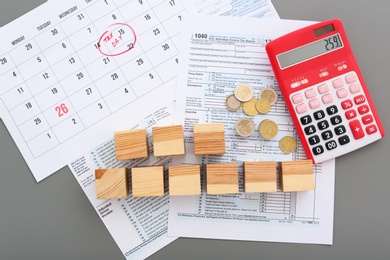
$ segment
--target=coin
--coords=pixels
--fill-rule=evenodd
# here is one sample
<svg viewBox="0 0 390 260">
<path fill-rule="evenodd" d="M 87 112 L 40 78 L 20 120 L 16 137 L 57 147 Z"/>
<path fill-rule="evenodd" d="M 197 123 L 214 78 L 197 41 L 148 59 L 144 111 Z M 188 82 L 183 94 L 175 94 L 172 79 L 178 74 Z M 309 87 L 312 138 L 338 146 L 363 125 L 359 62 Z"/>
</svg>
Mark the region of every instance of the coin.
<svg viewBox="0 0 390 260">
<path fill-rule="evenodd" d="M 238 134 L 243 137 L 247 137 L 253 134 L 255 127 L 254 122 L 249 118 L 242 117 L 237 121 L 235 125 L 235 129 L 237 133 Z"/>
<path fill-rule="evenodd" d="M 235 89 L 234 92 L 235 97 L 240 101 L 243 102 L 249 101 L 253 96 L 253 90 L 251 86 L 247 84 L 238 84 Z"/>
<path fill-rule="evenodd" d="M 257 100 L 256 105 L 256 107 L 255 105 L 257 111 L 262 114 L 267 114 L 265 113 L 269 112 L 270 108 L 271 108 L 271 104 L 267 99 L 263 98 L 259 99 L 261 100 Z"/>
<path fill-rule="evenodd" d="M 243 105 L 243 109 L 244 113 L 248 115 L 249 116 L 254 116 L 258 114 L 258 112 L 256 108 L 256 104 L 258 100 L 254 98 L 253 98 L 248 101 L 249 102 L 244 102 Z"/>
<path fill-rule="evenodd" d="M 280 144 L 279 145 L 281 150 L 285 153 L 289 153 L 293 152 L 296 148 L 297 147 L 297 143 L 295 139 L 293 137 L 289 136 L 285 136 L 280 140 Z"/>
<path fill-rule="evenodd" d="M 236 98 L 234 94 L 230 94 L 232 95 L 227 96 L 225 102 L 225 106 L 226 104 L 227 109 L 234 112 L 239 110 L 241 106 L 241 102 Z"/>
<path fill-rule="evenodd" d="M 265 88 L 263 88 L 259 93 L 258 99 L 260 100 L 260 99 L 264 98 L 268 100 L 271 104 L 272 106 L 277 100 L 278 96 L 276 92 L 273 88 L 267 87 Z"/>
<path fill-rule="evenodd" d="M 271 139 L 275 137 L 278 132 L 278 128 L 277 124 L 274 121 L 267 119 L 261 122 L 259 126 L 259 131 L 261 136 L 267 139 Z"/>
</svg>

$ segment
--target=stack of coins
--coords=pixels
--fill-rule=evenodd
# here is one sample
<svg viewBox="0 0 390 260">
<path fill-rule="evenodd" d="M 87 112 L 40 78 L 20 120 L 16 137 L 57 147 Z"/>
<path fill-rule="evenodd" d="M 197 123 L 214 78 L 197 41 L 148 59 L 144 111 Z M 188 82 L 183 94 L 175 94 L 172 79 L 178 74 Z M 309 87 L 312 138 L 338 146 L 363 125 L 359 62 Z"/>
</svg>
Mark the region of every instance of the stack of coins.
<svg viewBox="0 0 390 260">
<path fill-rule="evenodd" d="M 253 89 L 249 84 L 241 83 L 234 88 L 234 94 L 231 94 L 226 97 L 225 104 L 228 110 L 235 112 L 242 108 L 244 113 L 249 116 L 255 116 L 259 114 L 265 114 L 269 112 L 271 108 L 271 106 L 275 104 L 278 98 L 276 91 L 272 88 L 268 87 L 263 88 L 259 93 L 257 99 L 253 97 L 254 93 Z M 253 134 L 255 126 L 252 120 L 246 117 L 242 117 L 235 123 L 235 129 L 238 135 L 243 137 L 247 137 Z M 258 128 L 261 136 L 266 139 L 272 139 L 278 134 L 278 125 L 273 121 L 269 119 L 265 119 L 260 124 Z M 293 137 L 287 136 L 280 140 L 280 149 L 285 153 L 292 153 L 296 148 L 296 141 Z"/>
</svg>

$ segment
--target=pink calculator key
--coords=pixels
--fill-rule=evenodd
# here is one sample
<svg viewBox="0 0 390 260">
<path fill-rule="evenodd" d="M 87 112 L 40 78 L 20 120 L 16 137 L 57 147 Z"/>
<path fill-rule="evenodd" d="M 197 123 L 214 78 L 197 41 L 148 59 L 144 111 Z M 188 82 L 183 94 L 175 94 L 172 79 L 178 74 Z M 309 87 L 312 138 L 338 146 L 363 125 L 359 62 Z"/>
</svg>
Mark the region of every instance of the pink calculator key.
<svg viewBox="0 0 390 260">
<path fill-rule="evenodd" d="M 319 85 L 318 88 L 318 92 L 321 94 L 327 93 L 329 90 L 329 88 L 327 84 L 321 84 L 323 85 Z"/>
<path fill-rule="evenodd" d="M 302 102 L 303 102 L 303 98 L 302 94 L 298 93 L 299 94 L 294 94 L 296 95 L 292 96 L 292 100 L 294 104 L 298 104 Z"/>
<path fill-rule="evenodd" d="M 306 90 L 305 93 L 306 98 L 309 99 L 314 98 L 316 95 L 316 91 L 313 89 L 308 89 L 310 90 Z"/>
<path fill-rule="evenodd" d="M 307 111 L 307 107 L 306 104 L 301 104 L 296 106 L 296 110 L 298 114 L 301 114 Z"/>
<path fill-rule="evenodd" d="M 368 124 L 373 122 L 374 121 L 372 115 L 365 115 L 367 116 L 363 116 L 362 119 L 363 124 L 367 125 Z"/>
<path fill-rule="evenodd" d="M 337 91 L 337 96 L 340 98 L 346 98 L 344 97 L 348 96 L 348 91 L 344 88 L 340 89 Z"/>
<path fill-rule="evenodd" d="M 354 94 L 360 91 L 360 87 L 359 84 L 355 84 L 357 83 L 350 85 L 349 89 L 352 94 Z"/>
<path fill-rule="evenodd" d="M 328 104 L 332 102 L 333 102 L 333 96 L 331 94 L 327 94 L 323 96 L 322 95 L 322 100 L 324 104 Z"/>
<path fill-rule="evenodd" d="M 350 84 L 356 81 L 357 79 L 355 74 L 353 73 L 346 75 L 345 79 L 348 84 Z"/>
<path fill-rule="evenodd" d="M 344 86 L 344 81 L 340 78 L 338 79 L 333 80 L 332 84 L 334 88 L 339 88 L 343 86 Z"/>
<path fill-rule="evenodd" d="M 316 98 L 317 99 L 310 100 L 309 103 L 310 108 L 313 109 L 317 108 L 321 105 L 320 100 Z"/>
</svg>

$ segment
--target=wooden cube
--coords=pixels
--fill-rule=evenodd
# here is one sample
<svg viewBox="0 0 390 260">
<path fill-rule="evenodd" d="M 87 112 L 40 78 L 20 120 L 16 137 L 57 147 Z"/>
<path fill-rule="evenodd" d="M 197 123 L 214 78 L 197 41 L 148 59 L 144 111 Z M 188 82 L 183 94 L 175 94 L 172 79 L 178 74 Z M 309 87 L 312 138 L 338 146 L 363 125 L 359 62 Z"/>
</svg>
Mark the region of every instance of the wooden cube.
<svg viewBox="0 0 390 260">
<path fill-rule="evenodd" d="M 131 159 L 148 157 L 149 154 L 147 132 L 146 129 L 134 129 L 136 130 L 131 130 L 115 132 L 114 136 L 115 142 L 116 156 L 117 160 L 126 160 Z"/>
<path fill-rule="evenodd" d="M 163 166 L 151 166 L 149 167 L 132 167 L 132 191 L 133 197 L 139 197 L 160 196 L 164 196 L 164 171 Z"/>
<path fill-rule="evenodd" d="M 244 184 L 245 192 L 277 192 L 277 179 L 276 166 L 276 162 L 271 161 L 269 162 L 244 162 Z"/>
<path fill-rule="evenodd" d="M 153 127 L 152 130 L 153 142 L 154 152 L 154 156 L 162 156 L 181 155 L 185 154 L 184 138 L 183 125 L 173 125 L 175 126 Z"/>
<path fill-rule="evenodd" d="M 173 166 L 169 167 L 169 194 L 174 196 L 177 195 L 201 195 L 200 165 L 196 165 L 194 166 Z"/>
<path fill-rule="evenodd" d="M 313 165 L 311 160 L 298 160 L 296 161 L 289 161 L 281 162 L 281 187 L 282 191 L 287 192 L 309 190 L 314 190 L 315 185 L 314 182 L 314 178 Z"/>
<path fill-rule="evenodd" d="M 237 164 L 231 163 L 226 163 L 222 164 L 206 164 L 206 190 L 207 194 L 224 194 L 237 193 L 239 192 L 238 183 L 238 168 Z"/>
<path fill-rule="evenodd" d="M 128 180 L 128 174 L 126 168 L 115 168 L 111 169 L 95 169 L 95 181 L 97 198 L 100 199 L 123 198 L 129 197 Z"/>
<path fill-rule="evenodd" d="M 194 152 L 196 155 L 203 154 L 226 154 L 225 140 L 224 129 L 224 124 L 220 123 L 211 123 L 209 124 L 194 124 Z"/>
</svg>

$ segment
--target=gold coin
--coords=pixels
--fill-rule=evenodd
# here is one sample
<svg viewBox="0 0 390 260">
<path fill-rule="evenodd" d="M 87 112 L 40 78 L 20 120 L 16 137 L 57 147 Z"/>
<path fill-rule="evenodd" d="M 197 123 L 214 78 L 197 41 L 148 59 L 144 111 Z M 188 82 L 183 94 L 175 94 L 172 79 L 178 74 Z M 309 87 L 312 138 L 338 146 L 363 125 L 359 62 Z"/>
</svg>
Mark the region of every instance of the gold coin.
<svg viewBox="0 0 390 260">
<path fill-rule="evenodd" d="M 244 113 L 248 115 L 249 116 L 254 116 L 258 114 L 258 112 L 256 108 L 256 104 L 258 100 L 254 98 L 252 98 L 247 102 L 243 103 L 243 109 Z"/>
<path fill-rule="evenodd" d="M 267 87 L 265 88 L 263 88 L 259 93 L 258 100 L 259 98 L 259 100 L 263 98 L 268 100 L 271 104 L 272 106 L 277 100 L 278 96 L 276 92 L 273 88 Z"/>
<path fill-rule="evenodd" d="M 293 137 L 289 136 L 285 136 L 280 140 L 280 144 L 279 145 L 281 150 L 285 153 L 289 153 L 293 152 L 296 148 L 297 147 L 297 143 L 295 139 Z"/>
<path fill-rule="evenodd" d="M 250 118 L 245 118 L 243 117 L 238 120 L 235 125 L 235 129 L 237 133 L 238 134 L 243 137 L 247 137 L 253 134 L 255 127 L 254 123 L 253 122 Z"/>
<path fill-rule="evenodd" d="M 240 101 L 242 102 L 246 102 L 250 100 L 253 96 L 253 90 L 251 86 L 247 84 L 238 84 L 235 89 L 234 92 L 235 97 Z"/>
<path fill-rule="evenodd" d="M 225 106 L 226 104 L 227 109 L 234 112 L 239 110 L 241 106 L 241 102 L 236 98 L 234 94 L 230 94 L 232 95 L 227 96 L 225 102 Z"/>
<path fill-rule="evenodd" d="M 267 139 L 271 139 L 275 137 L 276 136 L 278 132 L 278 128 L 277 124 L 274 121 L 267 119 L 261 122 L 259 126 L 259 131 L 261 136 Z"/>
<path fill-rule="evenodd" d="M 261 100 L 257 100 L 256 105 L 256 109 L 259 113 L 264 114 L 268 113 L 271 107 L 271 103 L 266 99 L 264 98 L 259 99 Z"/>
</svg>

